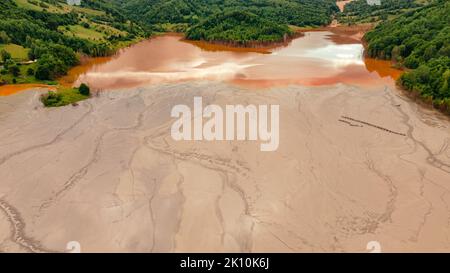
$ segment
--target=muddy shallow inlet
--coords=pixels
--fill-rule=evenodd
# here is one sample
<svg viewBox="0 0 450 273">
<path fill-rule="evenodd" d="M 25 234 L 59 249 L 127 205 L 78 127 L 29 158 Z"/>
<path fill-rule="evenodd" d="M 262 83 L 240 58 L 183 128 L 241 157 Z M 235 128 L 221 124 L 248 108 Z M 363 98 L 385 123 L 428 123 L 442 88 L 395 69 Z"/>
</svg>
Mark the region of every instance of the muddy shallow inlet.
<svg viewBox="0 0 450 273">
<path fill-rule="evenodd" d="M 23 92 L 0 98 L 0 252 L 30 252 L 65 251 L 68 242 L 78 241 L 83 252 L 324 252 L 367 252 L 367 243 L 377 241 L 385 252 L 410 251 L 450 251 L 450 217 L 450 122 L 440 114 L 420 107 L 396 90 L 392 80 L 399 74 L 381 62 L 364 60 L 360 43 L 343 41 L 327 32 L 312 32 L 287 47 L 274 50 L 271 54 L 209 51 L 181 41 L 175 36 L 160 37 L 132 48 L 139 56 L 126 50 L 114 58 L 99 59 L 73 72 L 67 82 L 86 81 L 104 92 L 75 106 L 45 110 L 38 101 L 39 92 Z M 179 104 L 192 105 L 195 96 L 201 96 L 205 104 L 280 105 L 280 141 L 278 151 L 261 153 L 258 142 L 234 141 L 174 141 L 170 135 L 172 107 Z M 155 46 L 163 49 L 156 54 Z"/>
</svg>

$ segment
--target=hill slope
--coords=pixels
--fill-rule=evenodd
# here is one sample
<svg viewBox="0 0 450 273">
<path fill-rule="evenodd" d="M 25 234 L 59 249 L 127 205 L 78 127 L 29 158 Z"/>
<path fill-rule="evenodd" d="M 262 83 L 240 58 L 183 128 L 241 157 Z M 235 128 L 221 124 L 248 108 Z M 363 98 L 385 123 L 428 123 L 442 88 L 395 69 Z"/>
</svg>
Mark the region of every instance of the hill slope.
<svg viewBox="0 0 450 273">
<path fill-rule="evenodd" d="M 188 30 L 185 36 L 189 39 L 196 40 L 219 41 L 229 41 L 244 45 L 254 42 L 273 42 L 282 41 L 285 37 L 291 33 L 287 25 L 277 24 L 277 23 L 262 19 L 253 13 L 238 11 L 232 11 L 209 17 L 208 19 Z"/>
<path fill-rule="evenodd" d="M 1 0 L 0 5 L 0 48 L 3 48 L 0 60 L 3 66 L 1 70 L 0 82 L 7 83 L 22 83 L 33 82 L 37 80 L 52 80 L 66 73 L 69 68 L 78 63 L 77 52 L 93 56 L 103 56 L 111 54 L 116 49 L 132 42 L 141 37 L 146 37 L 150 34 L 147 28 L 126 20 L 114 7 L 104 0 L 85 0 L 82 7 L 68 5 L 62 0 Z M 27 57 L 15 58 L 9 48 L 22 49 L 21 55 Z M 25 65 L 19 62 L 37 59 L 37 63 Z"/>
</svg>

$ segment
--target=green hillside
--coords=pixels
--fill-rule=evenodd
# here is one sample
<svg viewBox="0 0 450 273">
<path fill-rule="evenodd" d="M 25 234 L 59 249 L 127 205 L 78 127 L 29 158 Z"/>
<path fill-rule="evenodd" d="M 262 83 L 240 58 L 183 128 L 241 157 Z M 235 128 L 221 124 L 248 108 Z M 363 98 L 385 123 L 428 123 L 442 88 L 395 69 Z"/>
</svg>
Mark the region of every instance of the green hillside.
<svg viewBox="0 0 450 273">
<path fill-rule="evenodd" d="M 247 45 L 252 42 L 271 42 L 282 41 L 286 35 L 292 34 L 291 33 L 288 26 L 269 21 L 262 19 L 256 15 L 248 12 L 234 11 L 210 17 L 206 20 L 188 30 L 186 36 L 188 39 L 197 40 L 233 42 L 243 45 Z"/>
<path fill-rule="evenodd" d="M 127 15 L 134 19 L 143 21 L 149 24 L 162 26 L 165 24 L 183 24 L 189 26 L 195 25 L 204 19 L 217 13 L 222 13 L 236 10 L 250 12 L 268 20 L 283 24 L 287 24 L 299 26 L 312 26 L 325 25 L 330 23 L 333 13 L 339 12 L 334 0 L 121 0 L 113 0 L 116 4 L 122 8 Z"/>
<path fill-rule="evenodd" d="M 149 27 L 131 22 L 121 15 L 117 9 L 106 0 L 83 0 L 83 6 L 69 6 L 62 0 L 1 0 L 0 5 L 0 60 L 1 64 L 0 83 L 26 83 L 38 81 L 53 80 L 58 77 L 65 74 L 70 67 L 77 64 L 79 54 L 85 54 L 91 56 L 103 56 L 111 54 L 118 48 L 150 35 Z M 37 63 L 31 63 L 36 59 Z"/>
<path fill-rule="evenodd" d="M 391 59 L 401 66 L 409 70 L 399 79 L 399 83 L 406 89 L 416 93 L 426 100 L 433 103 L 437 107 L 450 112 L 450 14 L 450 2 L 445 0 L 436 0 L 433 4 L 420 8 L 415 11 L 408 12 L 393 20 L 387 21 L 379 25 L 372 31 L 366 34 L 365 38 L 368 43 L 368 52 L 369 56 L 383 59 Z"/>
</svg>

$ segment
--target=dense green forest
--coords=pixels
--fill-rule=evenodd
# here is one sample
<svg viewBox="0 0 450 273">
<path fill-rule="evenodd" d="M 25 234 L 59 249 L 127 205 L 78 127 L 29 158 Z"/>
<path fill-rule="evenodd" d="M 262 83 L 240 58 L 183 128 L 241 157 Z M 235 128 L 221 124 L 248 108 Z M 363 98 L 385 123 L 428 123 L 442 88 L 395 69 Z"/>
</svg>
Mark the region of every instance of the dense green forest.
<svg viewBox="0 0 450 273">
<path fill-rule="evenodd" d="M 158 25 L 164 27 L 164 24 L 178 24 L 185 25 L 186 27 L 194 25 L 206 18 L 218 13 L 234 11 L 246 11 L 257 15 L 267 20 L 273 21 L 280 24 L 286 24 L 300 26 L 314 26 L 325 25 L 331 22 L 332 14 L 339 12 L 334 0 L 112 0 L 123 9 L 127 15 L 136 20 L 140 20 L 153 25 Z"/>
<path fill-rule="evenodd" d="M 288 26 L 265 20 L 252 13 L 243 11 L 232 11 L 213 16 L 189 29 L 186 34 L 186 38 L 194 40 L 219 41 L 225 42 L 230 41 L 243 45 L 248 45 L 252 42 L 269 42 L 282 41 L 286 36 L 292 34 Z"/>
<path fill-rule="evenodd" d="M 338 18 L 340 22 L 345 24 L 366 23 L 371 23 L 385 20 L 394 18 L 399 15 L 424 5 L 429 1 L 427 0 L 384 0 L 380 1 L 380 5 L 372 4 L 368 4 L 367 0 L 355 0 L 345 5 L 344 12 L 339 14 Z"/>
<path fill-rule="evenodd" d="M 0 81 L 4 83 L 22 83 L 33 82 L 37 80 L 53 80 L 60 76 L 65 74 L 70 67 L 78 63 L 79 54 L 85 54 L 91 56 L 105 56 L 113 53 L 117 48 L 132 42 L 141 37 L 147 37 L 150 33 L 149 28 L 135 24 L 126 19 L 106 0 L 83 1 L 83 7 L 69 6 L 62 0 L 0 0 L 0 54 L 1 70 Z"/>
<path fill-rule="evenodd" d="M 396 62 L 398 66 L 405 67 L 408 71 L 403 74 L 398 82 L 408 90 L 413 91 L 417 93 L 426 100 L 431 102 L 437 107 L 450 112 L 450 2 L 446 0 L 436 0 L 431 4 L 413 11 L 407 12 L 395 19 L 386 21 L 380 24 L 372 31 L 364 35 L 368 43 L 368 56 L 385 59 L 391 59 Z"/>
</svg>

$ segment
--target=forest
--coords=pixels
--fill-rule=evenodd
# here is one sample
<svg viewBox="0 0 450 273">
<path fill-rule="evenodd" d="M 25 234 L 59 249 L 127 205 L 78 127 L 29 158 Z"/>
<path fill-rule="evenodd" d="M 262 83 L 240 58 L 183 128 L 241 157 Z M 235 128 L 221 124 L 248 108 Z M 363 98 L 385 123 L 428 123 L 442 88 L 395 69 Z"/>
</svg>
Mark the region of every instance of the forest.
<svg viewBox="0 0 450 273">
<path fill-rule="evenodd" d="M 406 12 L 395 19 L 386 21 L 380 24 L 372 31 L 366 34 L 365 38 L 368 43 L 367 53 L 371 57 L 393 60 L 398 67 L 403 67 L 407 70 L 398 81 L 406 89 L 416 93 L 436 107 L 450 112 L 450 6 L 450 2 L 446 0 L 437 0 L 431 4 L 420 8 L 414 11 Z"/>
<path fill-rule="evenodd" d="M 0 78 L 1 83 L 24 83 L 38 81 L 53 80 L 67 73 L 68 69 L 78 63 L 79 54 L 85 54 L 89 56 L 104 56 L 112 54 L 115 50 L 141 38 L 149 37 L 153 31 L 186 31 L 189 39 L 219 40 L 243 43 L 254 41 L 272 42 L 281 40 L 290 34 L 288 25 L 305 26 L 316 26 L 329 24 L 333 14 L 338 10 L 334 0 L 228 0 L 224 1 L 214 0 L 115 0 L 83 0 L 80 7 L 66 5 L 66 0 L 1 0 L 0 5 L 0 60 L 2 64 Z"/>
<path fill-rule="evenodd" d="M 85 54 L 91 56 L 105 56 L 114 53 L 115 49 L 123 44 L 130 43 L 139 37 L 148 37 L 151 32 L 150 28 L 129 22 L 106 1 L 86 1 L 83 7 L 70 7 L 64 1 L 48 0 L 44 1 L 32 0 L 25 1 L 3 0 L 0 3 L 0 44 L 4 49 L 0 49 L 0 60 L 2 64 L 0 79 L 3 83 L 20 83 L 33 82 L 37 80 L 52 80 L 67 73 L 68 69 L 78 63 L 79 54 Z M 18 56 L 12 55 L 8 48 L 14 48 Z M 90 6 L 95 7 L 97 10 L 89 9 Z"/>
<path fill-rule="evenodd" d="M 389 19 L 392 19 L 399 15 L 425 5 L 429 0 L 384 0 L 380 1 L 380 5 L 369 5 L 367 0 L 355 0 L 345 5 L 344 12 L 338 15 L 339 22 L 346 24 L 367 23 L 372 23 Z"/>
</svg>

